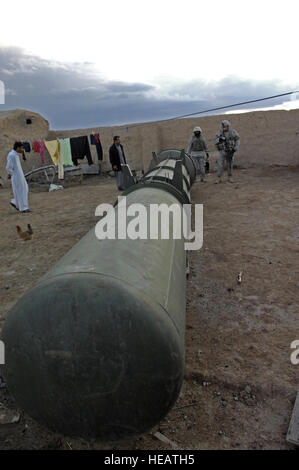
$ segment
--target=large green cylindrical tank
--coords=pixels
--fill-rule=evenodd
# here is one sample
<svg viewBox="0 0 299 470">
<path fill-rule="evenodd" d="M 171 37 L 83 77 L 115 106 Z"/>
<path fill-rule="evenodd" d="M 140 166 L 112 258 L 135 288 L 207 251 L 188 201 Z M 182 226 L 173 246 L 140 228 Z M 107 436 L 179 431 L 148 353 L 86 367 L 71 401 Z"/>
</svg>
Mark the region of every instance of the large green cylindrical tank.
<svg viewBox="0 0 299 470">
<path fill-rule="evenodd" d="M 184 239 L 114 239 L 99 240 L 92 228 L 33 288 L 23 295 L 10 312 L 4 326 L 3 337 L 6 348 L 6 377 L 9 388 L 18 402 L 29 415 L 53 429 L 66 435 L 99 438 L 106 441 L 137 435 L 150 429 L 166 415 L 178 397 L 183 378 L 184 361 L 185 305 L 186 275 L 186 253 L 184 249 Z M 137 202 L 149 210 L 150 204 L 181 204 L 173 191 L 168 190 L 169 183 L 153 182 L 146 182 L 125 192 L 127 207 Z M 115 208 L 117 217 L 125 217 L 125 210 L 119 203 Z M 176 221 L 170 217 L 170 233 Z"/>
</svg>

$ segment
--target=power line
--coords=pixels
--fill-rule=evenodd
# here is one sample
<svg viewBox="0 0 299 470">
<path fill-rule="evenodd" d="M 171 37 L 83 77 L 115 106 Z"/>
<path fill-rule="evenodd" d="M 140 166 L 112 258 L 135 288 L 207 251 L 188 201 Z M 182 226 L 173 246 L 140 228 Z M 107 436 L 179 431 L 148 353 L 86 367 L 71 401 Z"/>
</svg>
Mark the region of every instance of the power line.
<svg viewBox="0 0 299 470">
<path fill-rule="evenodd" d="M 159 120 L 155 121 L 149 121 L 130 125 L 116 126 L 110 126 L 113 127 L 129 127 L 131 128 L 139 126 L 143 124 L 147 124 L 165 122 L 173 120 L 180 119 L 188 117 L 220 110 L 244 105 L 249 104 L 260 102 L 272 99 L 299 93 L 299 91 L 292 91 L 288 92 L 271 96 L 252 100 L 236 103 L 224 106 L 213 108 L 192 113 Z"/>
<path fill-rule="evenodd" d="M 271 99 L 289 95 L 297 93 L 299 93 L 299 91 L 291 91 L 293 92 L 289 92 L 285 93 L 262 98 L 238 103 L 220 107 L 210 109 L 189 114 L 178 116 L 173 118 L 167 119 L 165 120 L 171 120 L 178 119 L 186 117 L 205 113 L 218 110 L 234 107 L 263 101 Z"/>
</svg>

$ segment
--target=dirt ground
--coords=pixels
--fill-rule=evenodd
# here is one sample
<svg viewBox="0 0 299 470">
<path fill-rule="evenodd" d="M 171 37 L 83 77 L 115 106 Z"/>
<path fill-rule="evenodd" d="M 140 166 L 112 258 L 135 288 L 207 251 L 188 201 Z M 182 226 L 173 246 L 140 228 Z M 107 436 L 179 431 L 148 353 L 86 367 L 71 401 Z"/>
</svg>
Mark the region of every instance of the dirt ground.
<svg viewBox="0 0 299 470">
<path fill-rule="evenodd" d="M 0 388 L 0 403 L 22 413 L 19 423 L 0 426 L 0 449 L 122 449 L 171 450 L 172 446 L 159 441 L 153 434 L 158 431 L 175 443 L 177 449 L 291 449 L 295 447 L 286 443 L 286 435 L 299 383 L 299 367 L 290 363 L 290 343 L 299 338 L 299 167 L 236 170 L 234 184 L 224 183 L 214 186 L 215 174 L 209 175 L 207 185 L 196 181 L 192 190 L 193 203 L 204 203 L 204 246 L 200 251 L 191 253 L 191 271 L 187 285 L 186 354 L 185 380 L 180 397 L 171 412 L 152 432 L 131 441 L 111 444 L 68 438 L 52 433 L 32 420 L 18 408 L 6 386 Z M 29 288 L 96 223 L 95 208 L 100 202 L 114 202 L 118 194 L 113 179 L 91 177 L 80 186 L 73 186 L 62 191 L 30 193 L 31 214 L 19 214 L 9 206 L 10 190 L 0 190 L 1 223 L 0 228 L 0 328 L 14 303 Z M 31 242 L 22 242 L 18 237 L 15 228 L 17 224 L 24 228 L 29 221 L 35 233 Z M 243 272 L 241 285 L 237 281 L 237 274 Z"/>
</svg>

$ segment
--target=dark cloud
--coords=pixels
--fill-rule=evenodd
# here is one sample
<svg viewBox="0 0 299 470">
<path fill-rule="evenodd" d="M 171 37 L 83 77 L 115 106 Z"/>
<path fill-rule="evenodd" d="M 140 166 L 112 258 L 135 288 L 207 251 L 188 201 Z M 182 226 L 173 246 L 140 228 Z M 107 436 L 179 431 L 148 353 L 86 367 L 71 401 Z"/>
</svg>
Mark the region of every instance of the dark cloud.
<svg viewBox="0 0 299 470">
<path fill-rule="evenodd" d="M 193 80 L 177 84 L 169 82 L 158 89 L 146 83 L 128 83 L 121 81 L 107 81 L 98 76 L 91 63 L 60 63 L 25 54 L 20 48 L 0 48 L 0 79 L 4 82 L 6 91 L 6 105 L 0 105 L 1 109 L 23 108 L 32 110 L 40 113 L 49 120 L 52 129 L 64 129 L 121 124 L 133 122 L 157 120 L 169 118 L 242 101 L 246 101 L 287 91 L 277 81 L 257 82 L 231 77 L 226 78 L 218 82 L 207 82 L 203 80 Z M 282 98 L 263 102 L 253 106 L 270 106 L 286 100 Z"/>
</svg>

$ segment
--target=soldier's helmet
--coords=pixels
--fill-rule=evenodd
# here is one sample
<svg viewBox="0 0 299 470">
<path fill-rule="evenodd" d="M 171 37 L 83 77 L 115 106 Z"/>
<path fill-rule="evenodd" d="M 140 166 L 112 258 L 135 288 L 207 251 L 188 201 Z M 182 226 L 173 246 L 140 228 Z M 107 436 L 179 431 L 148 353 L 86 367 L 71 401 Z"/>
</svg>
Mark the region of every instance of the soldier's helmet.
<svg viewBox="0 0 299 470">
<path fill-rule="evenodd" d="M 221 123 L 222 128 L 225 127 L 230 127 L 230 122 L 227 120 L 223 120 Z"/>
<path fill-rule="evenodd" d="M 201 133 L 202 132 L 201 128 L 197 126 L 197 127 L 194 128 L 193 132 L 196 133 Z"/>
</svg>

